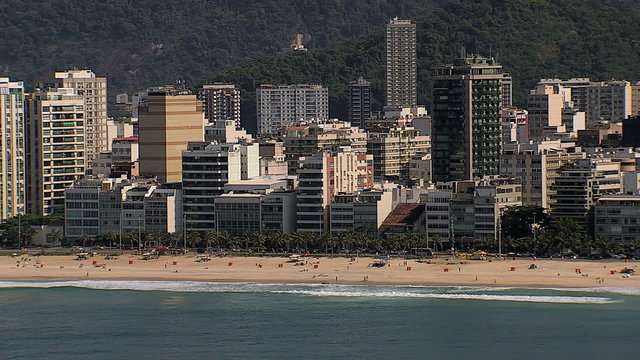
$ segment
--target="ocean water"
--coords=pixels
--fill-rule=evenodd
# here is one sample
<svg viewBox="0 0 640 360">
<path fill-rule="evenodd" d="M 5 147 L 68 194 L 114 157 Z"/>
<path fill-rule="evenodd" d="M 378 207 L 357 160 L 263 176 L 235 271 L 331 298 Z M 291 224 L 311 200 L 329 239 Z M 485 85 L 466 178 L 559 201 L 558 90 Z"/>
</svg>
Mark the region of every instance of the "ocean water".
<svg viewBox="0 0 640 360">
<path fill-rule="evenodd" d="M 460 287 L 371 286 L 229 283 L 113 281 L 15 282 L 0 281 L 0 359 L 373 359 L 584 359 L 632 359 L 640 357 L 640 292 L 635 289 L 598 288 L 574 290 Z"/>
</svg>

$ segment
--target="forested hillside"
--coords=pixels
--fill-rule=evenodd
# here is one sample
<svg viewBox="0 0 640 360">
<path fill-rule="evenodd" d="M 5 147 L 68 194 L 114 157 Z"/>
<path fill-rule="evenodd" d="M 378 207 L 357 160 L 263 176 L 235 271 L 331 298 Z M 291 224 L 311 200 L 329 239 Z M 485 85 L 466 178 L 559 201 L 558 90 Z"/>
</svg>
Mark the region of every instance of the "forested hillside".
<svg viewBox="0 0 640 360">
<path fill-rule="evenodd" d="M 74 67 L 87 67 L 109 78 L 111 90 L 134 90 L 158 84 L 172 83 L 177 79 L 185 79 L 189 85 L 196 83 L 209 74 L 265 57 L 279 54 L 290 44 L 296 33 L 304 34 L 306 47 L 315 49 L 368 34 L 394 16 L 415 17 L 428 9 L 436 0 L 155 0 L 55 0 L 42 1 L 15 0 L 0 2 L 1 39 L 0 44 L 0 75 L 7 75 L 33 84 L 52 71 Z"/>
<path fill-rule="evenodd" d="M 255 129 L 255 87 L 261 83 L 320 83 L 329 87 L 331 96 L 330 112 L 333 117 L 345 117 L 345 95 L 347 83 L 361 75 L 372 80 L 375 104 L 382 105 L 384 85 L 384 26 L 390 17 L 398 16 L 413 19 L 418 25 L 419 102 L 429 105 L 429 69 L 433 64 L 450 62 L 464 47 L 467 52 L 495 56 L 514 77 L 516 102 L 523 104 L 528 90 L 540 77 L 561 76 L 590 76 L 595 79 L 617 78 L 640 79 L 640 1 L 634 0 L 315 0 L 225 0 L 211 1 L 189 0 L 142 0 L 132 1 L 66 0 L 38 2 L 16 0 L 0 2 L 1 39 L 0 44 L 0 73 L 33 84 L 52 71 L 74 67 L 87 67 L 108 78 L 111 94 L 124 90 L 133 91 L 154 85 L 172 83 L 177 79 L 185 79 L 188 86 L 196 87 L 206 81 L 221 80 L 239 84 L 243 90 L 243 121 L 248 129 Z M 297 32 L 304 34 L 308 52 L 282 53 Z"/>
<path fill-rule="evenodd" d="M 640 81 L 640 1 L 568 0 L 478 0 L 474 1 L 448 0 L 439 7 L 416 18 L 418 25 L 418 40 L 419 102 L 429 105 L 429 70 L 432 65 L 451 62 L 464 47 L 467 52 L 495 56 L 514 77 L 516 102 L 524 106 L 527 92 L 541 77 L 590 76 L 594 79 L 621 78 Z M 255 115 L 254 90 L 256 85 L 266 82 L 277 83 L 306 82 L 325 84 L 330 90 L 330 114 L 335 117 L 344 117 L 346 113 L 345 92 L 348 82 L 362 75 L 372 81 L 375 101 L 379 109 L 384 101 L 384 25 L 369 36 L 325 49 L 270 58 L 207 77 L 208 80 L 225 80 L 240 84 L 243 89 L 243 118 L 247 127 L 253 130 Z"/>
</svg>

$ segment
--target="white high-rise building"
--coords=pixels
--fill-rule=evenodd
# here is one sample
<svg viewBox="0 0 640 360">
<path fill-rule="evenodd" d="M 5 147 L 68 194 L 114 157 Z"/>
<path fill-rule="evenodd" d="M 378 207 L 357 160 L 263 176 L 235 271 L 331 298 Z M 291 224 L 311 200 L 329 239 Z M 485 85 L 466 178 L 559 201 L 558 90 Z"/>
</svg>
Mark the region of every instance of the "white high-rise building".
<svg viewBox="0 0 640 360">
<path fill-rule="evenodd" d="M 303 121 L 322 120 L 328 119 L 328 89 L 318 85 L 308 85 L 300 84 L 298 85 L 262 85 L 256 90 L 257 106 L 257 118 L 258 134 L 265 137 L 282 135 L 286 127 Z"/>
<path fill-rule="evenodd" d="M 22 81 L 14 82 L 5 77 L 0 77 L 0 125 L 0 185 L 1 189 L 0 198 L 0 219 L 3 220 L 25 212 L 25 173 L 24 114 L 24 86 Z"/>
<path fill-rule="evenodd" d="M 107 79 L 104 77 L 98 77 L 90 70 L 71 70 L 63 72 L 55 72 L 54 75 L 57 87 L 64 88 L 72 88 L 76 90 L 77 94 L 83 97 L 85 102 L 86 140 L 86 153 L 87 165 L 86 169 L 90 170 L 94 159 L 102 152 L 109 150 L 111 138 L 109 140 L 107 125 L 108 118 L 107 113 Z"/>
<path fill-rule="evenodd" d="M 56 208 L 64 209 L 64 189 L 85 175 L 86 167 L 86 156 L 85 97 L 77 94 L 74 88 L 59 88 L 44 91 L 40 90 L 28 95 L 26 102 L 27 106 L 26 147 L 26 159 L 28 179 L 27 189 L 28 196 L 27 211 L 32 214 L 43 215 L 51 215 Z"/>
</svg>

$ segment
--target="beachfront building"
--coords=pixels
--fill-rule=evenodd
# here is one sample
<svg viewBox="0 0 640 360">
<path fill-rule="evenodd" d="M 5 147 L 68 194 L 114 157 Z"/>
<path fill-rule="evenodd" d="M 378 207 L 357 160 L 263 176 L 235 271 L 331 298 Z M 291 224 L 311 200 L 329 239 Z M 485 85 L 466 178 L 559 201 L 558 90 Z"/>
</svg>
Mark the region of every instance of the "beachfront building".
<svg viewBox="0 0 640 360">
<path fill-rule="evenodd" d="M 85 109 L 85 129 L 86 155 L 87 165 L 86 169 L 89 173 L 92 169 L 94 159 L 98 157 L 100 153 L 109 150 L 110 140 L 108 136 L 107 93 L 107 79 L 104 77 L 97 77 L 93 71 L 86 69 L 81 70 L 71 70 L 60 72 L 55 72 L 53 78 L 53 83 L 43 84 L 39 87 L 43 89 L 50 88 L 70 88 L 75 89 L 76 93 L 84 99 Z"/>
<path fill-rule="evenodd" d="M 307 85 L 303 84 L 293 85 L 275 85 L 265 84 L 256 89 L 257 123 L 258 135 L 265 138 L 282 136 L 287 128 L 293 125 L 301 122 L 318 121 L 326 120 L 329 116 L 328 107 L 329 102 L 328 95 L 328 89 L 318 85 Z"/>
<path fill-rule="evenodd" d="M 557 141 L 549 141 L 509 144 L 505 145 L 500 158 L 502 175 L 519 179 L 522 184 L 522 205 L 534 205 L 543 207 L 548 209 L 556 200 L 552 198 L 556 191 L 552 188 L 560 168 L 586 157 L 586 155 L 580 147 L 575 147 L 575 143 Z"/>
<path fill-rule="evenodd" d="M 349 193 L 341 193 L 333 197 L 330 207 L 330 231 L 333 233 L 338 233 L 350 230 L 361 232 L 376 236 L 380 227 L 393 208 L 393 192 L 389 189 L 375 189 Z"/>
<path fill-rule="evenodd" d="M 56 88 L 58 89 L 37 90 L 26 97 L 26 118 L 27 124 L 25 129 L 27 188 L 27 212 L 44 216 L 53 214 L 54 209 L 64 209 L 64 189 L 75 181 L 83 177 L 86 173 L 85 102 L 84 96 L 78 95 L 75 89 L 69 88 Z"/>
<path fill-rule="evenodd" d="M 191 143 L 188 150 L 182 152 L 182 180 L 184 195 L 183 203 L 184 207 L 185 227 L 188 231 L 216 231 L 216 223 L 214 211 L 215 196 L 224 194 L 224 187 L 228 182 L 251 178 L 259 175 L 258 143 L 245 144 Z"/>
<path fill-rule="evenodd" d="M 613 241 L 623 245 L 627 245 L 631 243 L 640 241 L 640 196 L 634 195 L 607 195 L 600 197 L 594 206 L 594 238 L 599 240 L 601 239 L 609 242 Z"/>
<path fill-rule="evenodd" d="M 425 208 L 423 203 L 399 203 L 389 214 L 384 220 L 380 228 L 380 233 L 386 236 L 390 234 L 423 233 L 425 226 Z"/>
<path fill-rule="evenodd" d="M 92 237 L 110 234 L 118 235 L 122 233 L 145 231 L 165 233 L 170 233 L 181 231 L 183 225 L 180 221 L 182 209 L 181 204 L 182 195 L 179 184 L 170 184 L 160 185 L 153 179 L 129 179 L 123 178 L 87 178 L 75 182 L 65 190 L 65 238 L 70 239 L 76 239 L 86 236 Z"/>
<path fill-rule="evenodd" d="M 26 199 L 25 188 L 25 122 L 24 99 L 24 85 L 22 81 L 12 81 L 5 77 L 0 77 L 0 125 L 0 221 L 25 213 L 25 203 Z"/>
<path fill-rule="evenodd" d="M 565 167 L 559 170 L 555 183 L 551 188 L 556 192 L 552 197 L 555 201 L 551 206 L 551 214 L 554 219 L 565 218 L 571 218 L 586 230 L 590 229 L 590 212 L 591 208 L 601 196 L 621 194 L 622 188 L 622 176 L 620 172 L 620 163 L 614 162 L 609 159 L 588 158 L 577 160 L 575 165 Z"/>
<path fill-rule="evenodd" d="M 386 27 L 386 106 L 390 107 L 399 108 L 409 106 L 415 106 L 417 103 L 417 56 L 416 33 L 416 24 L 412 24 L 410 20 L 406 20 L 394 18 L 389 21 Z"/>
<path fill-rule="evenodd" d="M 384 131 L 374 132 L 370 132 L 367 141 L 367 147 L 368 153 L 373 155 L 374 167 L 374 179 L 381 180 L 385 178 L 408 179 L 410 176 L 410 162 L 413 157 L 419 154 L 431 154 L 431 140 L 429 136 L 424 136 L 417 130 L 410 126 L 402 125 L 398 123 Z"/>
<path fill-rule="evenodd" d="M 228 120 L 233 122 L 238 129 L 241 125 L 240 121 L 241 119 L 240 104 L 241 106 L 240 90 L 232 84 L 215 83 L 213 84 L 204 84 L 202 88 L 198 90 L 198 99 L 202 101 L 205 118 L 209 123 L 220 121 Z"/>
<path fill-rule="evenodd" d="M 215 197 L 215 217 L 218 231 L 234 234 L 241 234 L 251 231 L 276 231 L 284 233 L 294 232 L 296 228 L 296 193 L 295 189 L 297 181 L 295 176 L 260 176 L 249 179 L 230 182 L 225 185 L 225 193 Z"/>
<path fill-rule="evenodd" d="M 499 157 L 501 150 L 501 128 L 502 66 L 493 59 L 476 56 L 469 56 L 462 59 L 457 59 L 453 65 L 434 66 L 432 73 L 432 129 L 431 135 L 432 143 L 433 175 L 434 181 L 470 180 L 480 177 L 499 174 Z"/>
<path fill-rule="evenodd" d="M 325 151 L 319 152 L 314 155 L 300 158 L 300 166 L 297 173 L 299 182 L 297 201 L 297 213 L 298 231 L 305 231 L 322 233 L 329 231 L 329 207 L 334 196 L 342 192 L 355 192 L 373 188 L 372 156 L 357 152 L 349 147 L 344 147 L 335 152 Z"/>
<path fill-rule="evenodd" d="M 436 184 L 436 187 L 428 192 L 425 198 L 426 204 L 425 232 L 429 241 L 437 239 L 449 247 L 463 246 L 468 247 L 480 239 L 497 239 L 500 232 L 500 216 L 507 207 L 522 205 L 521 184 L 519 180 L 512 178 L 494 176 L 472 181 L 464 181 L 441 183 Z"/>
<path fill-rule="evenodd" d="M 193 95 L 175 95 L 171 92 L 150 92 L 145 102 L 140 105 L 138 125 L 140 175 L 156 177 L 161 182 L 178 182 L 182 181 L 181 162 L 181 152 L 187 149 L 188 142 L 202 142 L 204 138 L 204 117 L 202 109 L 202 103 Z"/>
<path fill-rule="evenodd" d="M 331 151 L 336 152 L 342 147 L 346 146 L 350 147 L 352 152 L 362 154 L 367 154 L 367 131 L 354 126 L 352 126 L 350 122 L 335 120 L 305 125 L 299 125 L 288 128 L 283 142 L 285 158 L 288 164 L 288 170 L 290 175 L 295 175 L 299 167 L 299 159 L 302 157 L 308 157 L 323 151 Z"/>
</svg>

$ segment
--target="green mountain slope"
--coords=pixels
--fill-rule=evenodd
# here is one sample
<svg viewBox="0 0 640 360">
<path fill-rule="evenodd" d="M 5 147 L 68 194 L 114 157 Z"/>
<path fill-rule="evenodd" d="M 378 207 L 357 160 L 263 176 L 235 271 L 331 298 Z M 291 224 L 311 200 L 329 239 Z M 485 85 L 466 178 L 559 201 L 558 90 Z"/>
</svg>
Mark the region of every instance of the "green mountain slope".
<svg viewBox="0 0 640 360">
<path fill-rule="evenodd" d="M 52 0 L 36 2 L 26 0 L 0 1 L 1 40 L 0 45 L 0 75 L 7 75 L 33 84 L 44 79 L 50 72 L 75 67 L 89 67 L 97 73 L 108 77 L 111 90 L 136 90 L 149 86 L 174 82 L 178 78 L 193 84 L 208 74 L 279 53 L 290 44 L 296 33 L 304 33 L 307 48 L 318 48 L 368 34 L 393 16 L 417 16 L 438 0 L 214 0 L 207 1 L 197 0 Z"/>
<path fill-rule="evenodd" d="M 542 77 L 590 76 L 594 79 L 621 78 L 640 79 L 640 4 L 636 1 L 572 0 L 477 0 L 473 1 L 449 0 L 436 9 L 428 10 L 416 18 L 418 25 L 419 102 L 429 105 L 429 70 L 432 65 L 450 62 L 464 47 L 468 53 L 476 52 L 486 55 L 493 54 L 513 76 L 516 103 L 524 105 L 527 92 Z M 243 122 L 249 130 L 255 129 L 255 87 L 262 83 L 320 83 L 330 87 L 330 116 L 344 118 L 346 113 L 345 92 L 348 82 L 362 75 L 372 81 L 374 100 L 380 108 L 384 99 L 384 32 L 382 23 L 379 29 L 366 37 L 324 49 L 273 57 L 206 77 L 207 80 L 223 80 L 239 84 L 243 90 Z"/>
</svg>

